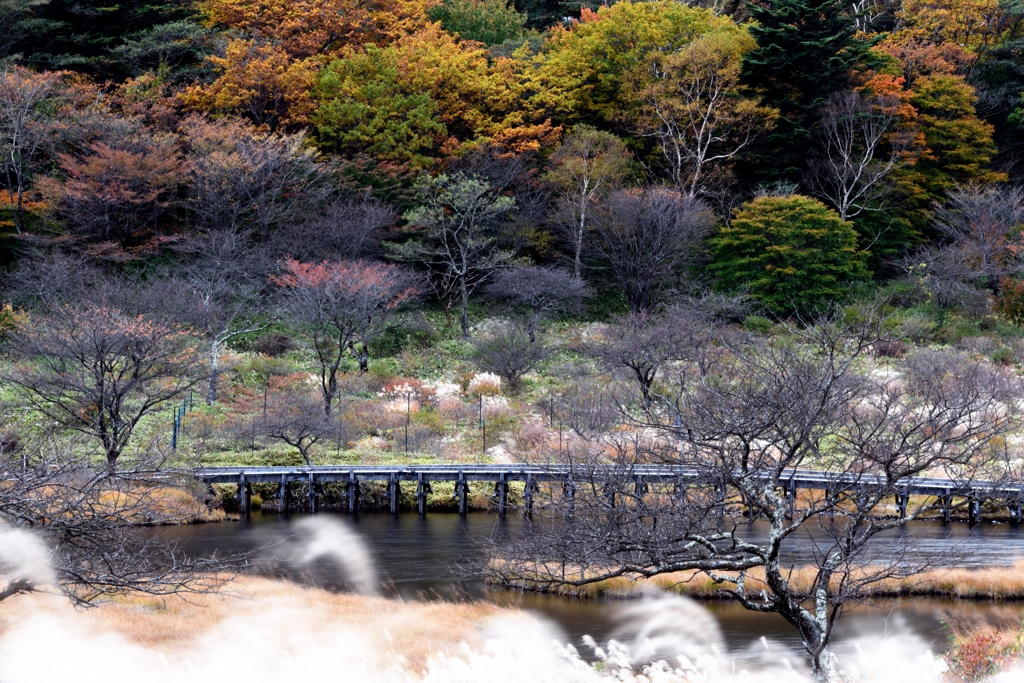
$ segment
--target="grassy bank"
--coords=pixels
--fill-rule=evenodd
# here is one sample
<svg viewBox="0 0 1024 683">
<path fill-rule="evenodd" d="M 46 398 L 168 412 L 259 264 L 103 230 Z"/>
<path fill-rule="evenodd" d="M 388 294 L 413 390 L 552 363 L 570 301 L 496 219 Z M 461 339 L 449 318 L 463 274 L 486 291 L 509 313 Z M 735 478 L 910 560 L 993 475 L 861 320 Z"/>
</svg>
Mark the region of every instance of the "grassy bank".
<svg viewBox="0 0 1024 683">
<path fill-rule="evenodd" d="M 870 585 L 866 591 L 870 597 L 944 597 L 973 600 L 1024 600 L 1024 561 L 1019 561 L 1012 566 L 981 568 L 953 568 L 939 569 L 904 578 L 889 578 Z M 548 592 L 566 597 L 584 599 L 633 597 L 657 591 L 667 591 L 701 600 L 729 599 L 723 590 L 734 586 L 730 583 L 717 583 L 704 573 L 695 571 L 683 571 L 664 574 L 653 578 L 631 577 L 618 577 L 581 586 L 542 587 L 528 581 L 516 584 L 515 588 Z M 809 592 L 815 575 L 811 567 L 801 567 L 794 570 L 790 577 L 791 582 L 802 590 Z M 754 569 L 746 574 L 747 591 L 756 592 L 765 587 L 762 570 Z M 728 577 L 736 573 L 723 572 Z"/>
</svg>

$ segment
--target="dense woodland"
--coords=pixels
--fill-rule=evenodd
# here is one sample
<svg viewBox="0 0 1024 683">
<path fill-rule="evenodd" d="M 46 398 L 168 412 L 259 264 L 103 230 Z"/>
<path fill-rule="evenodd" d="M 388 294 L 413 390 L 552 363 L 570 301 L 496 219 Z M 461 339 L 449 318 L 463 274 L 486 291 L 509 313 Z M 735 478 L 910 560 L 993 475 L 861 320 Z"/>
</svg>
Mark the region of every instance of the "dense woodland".
<svg viewBox="0 0 1024 683">
<path fill-rule="evenodd" d="M 711 290 L 746 297 L 772 316 L 802 314 L 900 280 L 899 296 L 980 312 L 992 306 L 1012 320 L 1023 313 L 1019 233 L 1024 74 L 1021 8 L 1008 0 L 724 3 L 626 2 L 597 7 L 577 3 L 428 0 L 253 2 L 210 0 L 164 4 L 7 0 L 0 7 L 0 125 L 5 189 L 3 258 L 12 267 L 39 253 L 60 253 L 111 273 L 182 272 L 202 240 L 229 233 L 264 260 L 263 282 L 288 256 L 304 263 L 386 259 L 425 276 L 431 295 L 457 314 L 496 271 L 522 264 L 556 265 L 597 292 L 605 310 L 654 310 L 677 298 Z M 451 266 L 448 235 L 454 238 L 465 266 Z"/>
</svg>

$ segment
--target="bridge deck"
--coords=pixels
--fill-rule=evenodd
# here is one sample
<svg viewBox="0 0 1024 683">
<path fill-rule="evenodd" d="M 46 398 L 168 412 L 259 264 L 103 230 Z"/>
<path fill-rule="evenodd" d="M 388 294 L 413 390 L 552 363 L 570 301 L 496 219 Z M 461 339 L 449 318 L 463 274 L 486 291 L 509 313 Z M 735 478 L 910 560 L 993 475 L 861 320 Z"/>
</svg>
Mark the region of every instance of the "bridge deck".
<svg viewBox="0 0 1024 683">
<path fill-rule="evenodd" d="M 499 464 L 428 464 L 424 465 L 336 465 L 301 467 L 259 467 L 241 466 L 196 468 L 193 473 L 203 482 L 214 483 L 303 481 L 332 482 L 486 481 L 495 482 L 566 482 L 573 479 L 578 481 L 595 475 L 564 465 Z M 988 499 L 1018 500 L 1024 498 L 1024 484 L 1009 484 L 984 481 L 959 482 L 951 479 L 919 477 L 907 480 L 900 488 L 903 494 L 973 496 Z M 823 489 L 848 486 L 872 487 L 884 484 L 884 479 L 878 475 L 833 474 L 811 470 L 794 470 L 786 473 L 785 484 L 794 489 Z M 640 465 L 625 471 L 608 467 L 607 474 L 619 478 L 638 479 L 646 483 L 685 483 L 706 481 L 707 474 L 691 468 L 662 465 Z"/>
</svg>

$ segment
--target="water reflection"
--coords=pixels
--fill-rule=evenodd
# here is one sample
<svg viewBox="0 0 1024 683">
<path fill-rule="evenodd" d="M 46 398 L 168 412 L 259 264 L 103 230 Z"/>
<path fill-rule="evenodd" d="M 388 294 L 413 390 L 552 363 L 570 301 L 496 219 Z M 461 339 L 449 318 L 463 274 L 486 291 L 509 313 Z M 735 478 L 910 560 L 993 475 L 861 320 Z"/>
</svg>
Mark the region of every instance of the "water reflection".
<svg viewBox="0 0 1024 683">
<path fill-rule="evenodd" d="M 483 513 L 464 516 L 438 513 L 422 517 L 411 515 L 364 514 L 349 520 L 371 554 L 384 592 L 405 599 L 489 599 L 504 604 L 519 605 L 546 615 L 562 629 L 565 642 L 576 642 L 587 633 L 601 643 L 614 635 L 626 603 L 612 600 L 576 601 L 551 596 L 490 591 L 483 581 L 480 562 L 487 542 L 499 534 L 521 532 L 524 522 L 519 516 L 500 517 Z M 951 618 L 1004 625 L 1019 624 L 1024 605 L 962 602 L 949 600 L 915 599 L 907 601 L 858 606 L 842 620 L 837 637 L 848 642 L 862 635 L 884 633 L 912 633 L 931 643 L 936 652 L 942 650 L 948 637 L 942 622 Z M 968 525 L 915 522 L 881 540 L 874 550 L 881 555 L 903 547 L 903 540 L 913 538 L 916 553 L 950 553 L 955 548 L 966 566 L 1010 565 L 1024 557 L 1024 531 L 1009 525 L 986 524 L 970 529 Z M 307 517 L 256 513 L 242 522 L 157 528 L 149 532 L 178 540 L 191 553 L 207 553 L 247 550 L 275 544 L 290 536 L 296 522 Z M 763 636 L 798 650 L 800 645 L 794 629 L 778 616 L 752 613 L 732 602 L 713 602 L 706 605 L 719 622 L 724 639 L 730 650 L 739 651 Z M 800 560 L 826 531 L 810 526 L 806 535 L 787 550 L 788 559 Z M 745 535 L 753 541 L 767 536 L 767 524 L 754 522 Z M 312 577 L 322 583 L 330 583 L 330 575 Z"/>
</svg>

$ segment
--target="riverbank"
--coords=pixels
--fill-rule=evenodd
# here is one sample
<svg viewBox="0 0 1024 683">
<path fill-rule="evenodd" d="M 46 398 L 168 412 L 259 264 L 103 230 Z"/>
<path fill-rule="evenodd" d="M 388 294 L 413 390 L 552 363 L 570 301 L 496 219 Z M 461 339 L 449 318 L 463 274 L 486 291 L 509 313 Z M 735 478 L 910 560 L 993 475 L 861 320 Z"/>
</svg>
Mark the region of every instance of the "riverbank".
<svg viewBox="0 0 1024 683">
<path fill-rule="evenodd" d="M 888 578 L 870 585 L 865 589 L 866 597 L 892 598 L 911 597 L 945 597 L 966 600 L 986 600 L 997 601 L 1024 600 L 1024 559 L 1010 566 L 1002 567 L 970 568 L 954 567 L 934 570 L 908 577 Z M 529 581 L 514 582 L 506 586 L 515 590 L 537 591 L 576 599 L 633 598 L 659 591 L 666 591 L 699 600 L 713 600 L 732 599 L 722 590 L 732 585 L 728 583 L 717 583 L 701 571 L 680 571 L 649 578 L 635 577 L 618 577 L 580 586 L 566 586 L 548 587 Z M 802 590 L 809 592 L 814 576 L 812 567 L 796 567 L 789 579 Z M 746 573 L 746 590 L 755 593 L 764 587 L 763 572 L 755 568 Z M 736 576 L 736 573 L 722 572 L 722 576 Z"/>
</svg>

